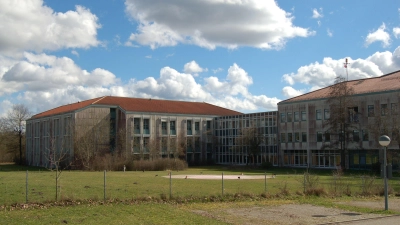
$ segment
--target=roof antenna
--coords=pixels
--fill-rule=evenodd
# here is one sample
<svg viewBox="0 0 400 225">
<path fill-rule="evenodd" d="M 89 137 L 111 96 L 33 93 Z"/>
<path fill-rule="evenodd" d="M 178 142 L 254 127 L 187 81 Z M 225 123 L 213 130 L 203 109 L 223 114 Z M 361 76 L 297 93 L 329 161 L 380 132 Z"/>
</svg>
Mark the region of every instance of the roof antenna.
<svg viewBox="0 0 400 225">
<path fill-rule="evenodd" d="M 342 64 L 344 64 L 344 68 L 346 68 L 347 80 L 348 82 L 348 74 L 347 65 L 351 63 L 348 63 L 348 59 L 346 57 L 345 61 L 346 62 Z"/>
</svg>

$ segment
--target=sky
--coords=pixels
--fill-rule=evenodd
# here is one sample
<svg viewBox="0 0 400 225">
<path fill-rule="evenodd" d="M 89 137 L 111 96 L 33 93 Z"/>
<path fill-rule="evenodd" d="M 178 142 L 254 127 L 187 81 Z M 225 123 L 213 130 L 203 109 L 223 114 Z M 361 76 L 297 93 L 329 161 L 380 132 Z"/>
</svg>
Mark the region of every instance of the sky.
<svg viewBox="0 0 400 225">
<path fill-rule="evenodd" d="M 400 1 L 386 0 L 323 1 L 317 0 L 298 1 L 280 0 L 150 0 L 70 0 L 66 1 L 36 0 L 0 0 L 0 116 L 4 116 L 13 104 L 25 104 L 33 115 L 59 106 L 102 96 L 116 96 L 206 102 L 245 113 L 277 110 L 277 102 L 333 84 L 335 76 L 344 76 L 351 80 L 380 76 L 400 69 Z M 347 72 L 344 67 L 345 59 L 348 59 Z"/>
</svg>

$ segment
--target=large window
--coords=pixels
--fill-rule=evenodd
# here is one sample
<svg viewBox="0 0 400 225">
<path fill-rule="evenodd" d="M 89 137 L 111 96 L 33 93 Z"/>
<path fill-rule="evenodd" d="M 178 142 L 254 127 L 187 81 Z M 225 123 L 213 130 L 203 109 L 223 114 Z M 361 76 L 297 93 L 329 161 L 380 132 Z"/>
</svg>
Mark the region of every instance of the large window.
<svg viewBox="0 0 400 225">
<path fill-rule="evenodd" d="M 359 131 L 357 130 L 353 130 L 353 140 L 354 142 L 358 142 L 359 140 Z"/>
<path fill-rule="evenodd" d="M 143 122 L 143 133 L 146 134 L 150 134 L 150 120 L 148 119 L 144 119 Z"/>
<path fill-rule="evenodd" d="M 301 113 L 301 119 L 302 121 L 306 121 L 307 120 L 306 117 L 306 113 L 307 112 L 303 111 Z"/>
<path fill-rule="evenodd" d="M 161 123 L 162 127 L 162 135 L 167 135 L 167 122 L 163 122 Z"/>
<path fill-rule="evenodd" d="M 287 122 L 286 121 L 285 113 L 281 113 L 280 115 L 280 119 L 281 123 Z"/>
<path fill-rule="evenodd" d="M 195 122 L 195 135 L 199 135 L 200 133 L 200 122 Z"/>
<path fill-rule="evenodd" d="M 374 105 L 368 105 L 368 117 L 373 117 L 374 115 Z"/>
<path fill-rule="evenodd" d="M 176 135 L 176 132 L 175 121 L 170 121 L 170 135 Z"/>
<path fill-rule="evenodd" d="M 289 143 L 293 142 L 293 140 L 292 133 L 288 133 L 288 141 Z"/>
<path fill-rule="evenodd" d="M 328 109 L 324 109 L 324 119 L 327 120 L 330 118 L 330 110 Z"/>
<path fill-rule="evenodd" d="M 300 117 L 299 112 L 294 112 L 294 122 L 298 122 L 300 119 Z"/>
<path fill-rule="evenodd" d="M 317 132 L 317 142 L 322 142 L 322 135 L 323 137 L 322 133 L 323 132 Z"/>
<path fill-rule="evenodd" d="M 300 142 L 300 136 L 298 132 L 296 132 L 295 135 L 295 142 Z"/>
<path fill-rule="evenodd" d="M 307 142 L 307 133 L 306 132 L 302 132 L 302 142 Z"/>
<path fill-rule="evenodd" d="M 287 122 L 292 122 L 292 113 L 290 112 L 291 113 L 287 113 Z"/>
<path fill-rule="evenodd" d="M 321 120 L 322 118 L 322 114 L 321 110 L 316 110 L 316 120 Z"/>
<path fill-rule="evenodd" d="M 134 134 L 138 134 L 142 133 L 140 131 L 140 118 L 134 118 Z"/>
<path fill-rule="evenodd" d="M 187 135 L 192 135 L 192 121 L 191 120 L 187 120 Z"/>
</svg>

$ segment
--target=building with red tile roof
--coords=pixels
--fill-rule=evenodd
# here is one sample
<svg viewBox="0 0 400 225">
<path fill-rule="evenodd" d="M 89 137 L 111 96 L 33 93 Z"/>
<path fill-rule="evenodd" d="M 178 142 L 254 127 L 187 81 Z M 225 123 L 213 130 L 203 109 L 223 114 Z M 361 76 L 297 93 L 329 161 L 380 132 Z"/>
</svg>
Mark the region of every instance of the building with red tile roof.
<svg viewBox="0 0 400 225">
<path fill-rule="evenodd" d="M 147 158 L 156 157 L 156 152 L 164 157 L 177 156 L 184 158 L 189 162 L 198 163 L 209 161 L 212 157 L 212 139 L 213 119 L 217 117 L 242 115 L 242 113 L 207 103 L 203 102 L 190 102 L 180 101 L 109 96 L 105 96 L 58 107 L 35 115 L 27 121 L 26 140 L 26 160 L 28 165 L 43 166 L 49 167 L 55 161 L 54 157 L 60 152 L 71 161 L 79 162 L 78 168 L 83 168 L 92 163 L 96 156 L 110 153 L 124 155 L 132 154 L 139 158 Z"/>
<path fill-rule="evenodd" d="M 282 101 L 278 103 L 279 120 L 278 124 L 279 132 L 279 157 L 281 166 L 302 167 L 335 168 L 342 166 L 353 169 L 365 169 L 372 168 L 374 164 L 380 161 L 380 146 L 377 140 L 379 136 L 385 134 L 393 139 L 389 147 L 390 151 L 399 152 L 400 138 L 399 134 L 400 124 L 400 118 L 398 112 L 398 107 L 400 103 L 400 70 L 383 76 L 364 79 L 344 81 L 347 88 L 351 88 L 354 92 L 349 98 L 352 105 L 348 106 L 343 112 L 347 120 L 339 126 L 339 130 L 332 132 L 331 126 L 329 122 L 331 117 L 332 105 L 328 103 L 333 85 Z M 395 165 L 400 158 L 393 158 Z"/>
</svg>

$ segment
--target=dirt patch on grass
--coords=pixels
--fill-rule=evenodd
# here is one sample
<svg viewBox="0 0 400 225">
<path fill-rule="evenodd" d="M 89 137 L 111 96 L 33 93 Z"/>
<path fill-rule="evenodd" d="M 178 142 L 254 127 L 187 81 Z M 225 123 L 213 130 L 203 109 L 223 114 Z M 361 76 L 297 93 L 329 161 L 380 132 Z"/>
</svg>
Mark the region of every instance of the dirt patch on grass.
<svg viewBox="0 0 400 225">
<path fill-rule="evenodd" d="M 277 224 L 281 225 L 290 224 L 295 224 L 302 225 L 331 223 L 380 217 L 384 215 L 376 214 L 367 214 L 349 211 L 333 208 L 328 208 L 306 204 L 286 204 L 288 205 L 270 206 L 246 207 L 222 209 L 210 211 L 194 210 L 194 213 L 213 218 L 226 222 L 234 224 Z"/>
</svg>

